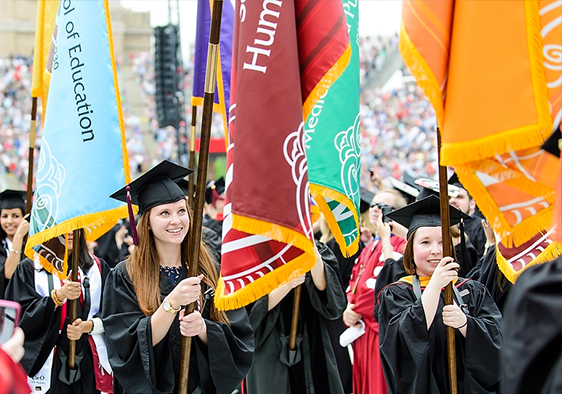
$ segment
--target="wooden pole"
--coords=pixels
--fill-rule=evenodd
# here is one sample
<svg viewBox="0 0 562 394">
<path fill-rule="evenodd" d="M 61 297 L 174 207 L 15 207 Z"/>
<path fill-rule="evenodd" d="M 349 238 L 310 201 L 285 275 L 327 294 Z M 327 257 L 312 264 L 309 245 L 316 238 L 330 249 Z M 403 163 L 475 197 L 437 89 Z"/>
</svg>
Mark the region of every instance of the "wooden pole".
<svg viewBox="0 0 562 394">
<path fill-rule="evenodd" d="M 34 155 L 35 134 L 36 126 L 37 102 L 37 97 L 32 97 L 32 101 L 31 120 L 29 132 L 28 170 L 27 184 L 26 207 L 26 213 L 30 213 L 32 204 L 33 183 Z"/>
<path fill-rule="evenodd" d="M 189 262 L 188 277 L 196 276 L 198 272 L 199 252 L 199 246 L 201 242 L 205 184 L 207 176 L 210 138 L 213 111 L 215 87 L 217 76 L 217 65 L 219 49 L 221 21 L 223 4 L 223 0 L 213 0 L 211 18 L 210 35 L 208 48 L 205 87 L 198 166 L 197 171 L 195 200 L 193 205 L 194 215 L 192 230 L 189 234 Z M 192 341 L 192 337 L 183 337 L 180 368 L 179 394 L 187 394 L 188 386 L 189 369 Z M 195 308 L 196 302 L 185 307 L 185 314 L 191 313 Z"/>
<path fill-rule="evenodd" d="M 446 168 L 441 165 L 441 137 L 439 127 L 437 127 L 437 135 L 439 170 L 440 205 L 442 236 L 443 256 L 453 256 L 451 244 L 450 223 L 448 189 L 448 182 Z M 450 394 L 457 394 L 457 378 L 456 357 L 455 334 L 455 328 L 448 326 L 446 327 L 447 346 L 449 385 L 449 390 Z M 445 288 L 444 295 L 446 305 L 453 305 L 453 285 L 451 281 Z"/>
<path fill-rule="evenodd" d="M 73 231 L 73 242 L 72 263 L 71 268 L 72 272 L 71 279 L 74 282 L 78 281 L 78 270 L 80 250 L 80 230 L 78 229 Z M 76 369 L 75 361 L 76 349 L 76 341 L 72 340 L 69 340 L 68 359 L 68 367 L 73 370 Z M 78 299 L 68 300 L 68 314 L 71 325 L 76 319 L 77 317 L 77 305 Z"/>
<path fill-rule="evenodd" d="M 195 170 L 195 149 L 196 131 L 196 127 L 198 107 L 196 105 L 192 105 L 192 114 L 190 136 L 190 149 L 189 164 L 189 168 Z M 188 188 L 189 204 L 193 209 L 195 177 L 195 174 L 194 174 L 188 178 Z"/>
<path fill-rule="evenodd" d="M 293 310 L 292 315 L 291 325 L 291 329 L 289 341 L 289 350 L 293 351 L 297 349 L 297 342 L 298 322 L 301 296 L 302 292 L 302 285 L 298 285 L 294 290 Z"/>
</svg>

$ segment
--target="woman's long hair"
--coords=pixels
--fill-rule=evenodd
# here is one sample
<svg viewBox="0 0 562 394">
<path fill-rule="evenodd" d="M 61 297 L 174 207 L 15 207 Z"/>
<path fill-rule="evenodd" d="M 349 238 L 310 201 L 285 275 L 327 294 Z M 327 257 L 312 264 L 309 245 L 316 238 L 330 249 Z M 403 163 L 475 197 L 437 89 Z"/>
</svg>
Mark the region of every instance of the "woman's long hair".
<svg viewBox="0 0 562 394">
<path fill-rule="evenodd" d="M 134 249 L 126 263 L 126 269 L 133 283 L 141 311 L 147 316 L 154 314 L 160 305 L 160 265 L 153 234 L 149 228 L 150 209 L 140 217 L 137 228 L 139 243 Z M 198 274 L 204 274 L 203 283 L 215 290 L 218 280 L 218 275 L 213 261 L 203 241 L 200 244 Z M 211 302 L 210 309 L 210 316 L 211 320 L 229 324 L 226 312 L 217 310 Z M 188 261 L 188 235 L 181 243 L 181 255 L 182 261 Z M 188 206 L 189 224 L 189 232 L 193 231 L 193 212 Z"/>
<path fill-rule="evenodd" d="M 81 228 L 79 231 L 79 240 L 78 238 L 79 246 L 79 266 L 85 274 L 87 273 L 94 263 L 93 259 L 90 254 L 88 248 L 85 236 L 85 231 Z M 72 253 L 73 249 L 68 252 Z M 72 242 L 75 242 L 74 238 Z"/>
<path fill-rule="evenodd" d="M 414 258 L 414 254 L 413 247 L 415 234 L 416 234 L 418 229 L 415 229 L 410 235 L 407 242 L 405 246 L 403 257 L 403 263 L 405 270 L 407 274 L 412 275 L 416 274 L 416 268 Z M 452 236 L 451 239 L 451 250 L 455 261 L 457 261 L 454 247 L 452 241 Z"/>
</svg>

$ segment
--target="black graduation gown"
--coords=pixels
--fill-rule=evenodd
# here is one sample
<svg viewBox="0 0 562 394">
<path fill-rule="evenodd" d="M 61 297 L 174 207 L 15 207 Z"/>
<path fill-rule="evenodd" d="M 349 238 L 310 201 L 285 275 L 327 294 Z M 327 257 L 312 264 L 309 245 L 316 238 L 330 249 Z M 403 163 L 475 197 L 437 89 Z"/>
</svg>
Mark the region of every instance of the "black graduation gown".
<svg viewBox="0 0 562 394">
<path fill-rule="evenodd" d="M 203 225 L 207 227 L 212 230 L 222 238 L 222 232 L 223 220 L 208 219 L 210 220 Z"/>
<path fill-rule="evenodd" d="M 5 273 L 5 263 L 8 256 L 8 253 L 5 248 L 4 245 L 5 240 L 1 241 L 0 242 L 0 294 L 0 298 L 5 298 L 5 292 L 8 286 L 10 280 L 6 278 Z M 20 261 L 26 257 L 22 254 L 20 254 Z"/>
<path fill-rule="evenodd" d="M 479 261 L 477 266 L 470 271 L 468 275 L 471 279 L 477 280 L 487 288 L 494 301 L 502 313 L 503 313 L 505 303 L 512 285 L 502 272 L 500 270 L 497 264 L 496 251 L 496 246 L 492 245 L 487 250 L 483 257 Z"/>
<path fill-rule="evenodd" d="M 443 293 L 433 322 L 428 331 L 421 300 L 416 299 L 412 285 L 402 282 L 396 282 L 383 289 L 379 296 L 380 302 L 378 311 L 381 359 L 389 393 L 410 394 L 443 394 L 448 393 L 446 329 L 441 317 L 444 304 Z M 458 394 L 496 393 L 500 378 L 499 362 L 502 339 L 501 327 L 502 323 L 501 314 L 483 285 L 471 280 L 459 279 L 456 286 L 463 297 L 463 301 L 468 305 L 469 313 L 466 339 L 457 330 L 455 335 L 457 358 Z"/>
<path fill-rule="evenodd" d="M 104 291 L 103 317 L 109 358 L 114 374 L 114 393 L 138 394 L 151 393 L 177 393 L 180 368 L 182 337 L 179 328 L 179 320 L 177 315 L 164 339 L 155 346 L 152 345 L 151 316 L 145 316 L 139 308 L 135 290 L 125 267 L 125 262 L 120 262 L 108 276 Z M 188 393 L 192 392 L 199 386 L 204 394 L 230 394 L 241 382 L 251 364 L 254 347 L 252 330 L 244 309 L 226 312 L 231 325 L 205 319 L 209 346 L 205 346 L 196 336 L 192 342 Z M 160 275 L 161 300 L 171 292 L 172 286 L 165 274 Z M 183 272 L 182 279 L 187 275 Z"/>
<path fill-rule="evenodd" d="M 347 348 L 342 347 L 339 343 L 339 336 L 348 328 L 344 323 L 342 318 L 334 320 L 326 320 L 326 324 L 336 359 L 340 376 L 345 393 L 352 393 L 352 366 L 349 354 Z M 350 257 L 344 257 L 338 244 L 335 239 L 331 239 L 325 244 L 333 253 L 338 263 L 339 271 L 341 278 L 342 288 L 345 293 L 348 286 L 352 271 L 355 263 L 358 257 L 365 246 L 363 242 L 359 241 L 358 251 Z"/>
<path fill-rule="evenodd" d="M 71 323 L 67 313 L 63 331 L 59 334 L 60 323 L 63 307 L 55 308 L 55 304 L 50 296 L 43 297 L 35 291 L 34 262 L 27 258 L 19 263 L 9 283 L 6 293 L 6 298 L 20 303 L 21 307 L 20 326 L 26 335 L 24 344 L 25 354 L 20 363 L 28 375 L 34 377 L 44 364 L 54 346 L 57 346 L 51 376 L 51 389 L 46 393 L 61 394 L 81 394 L 100 393 L 96 389 L 93 365 L 93 356 L 88 340 L 88 335 L 83 335 L 76 343 L 77 365 L 79 356 L 84 356 L 79 364 L 81 379 L 72 385 L 68 385 L 58 380 L 62 365 L 60 356 L 68 353 L 68 341 L 66 326 Z M 109 268 L 105 262 L 100 259 L 102 270 L 102 284 L 107 276 Z M 85 320 L 88 316 L 82 316 L 84 312 L 80 302 L 77 302 L 77 316 Z M 59 278 L 54 277 L 55 282 Z"/>
<path fill-rule="evenodd" d="M 116 266 L 118 262 L 129 254 L 128 245 L 124 242 L 119 250 L 115 241 L 115 237 L 116 233 L 120 230 L 122 224 L 116 224 L 110 231 L 106 233 L 96 240 L 98 246 L 96 247 L 94 252 L 96 256 L 103 258 L 109 265 L 112 268 Z"/>
<path fill-rule="evenodd" d="M 464 254 L 462 249 L 461 242 L 455 246 L 455 254 L 460 267 L 459 272 L 458 270 L 459 277 L 468 277 L 468 273 L 476 266 L 479 260 L 478 254 L 477 250 L 469 238 L 465 243 Z"/>
<path fill-rule="evenodd" d="M 342 287 L 345 292 L 349 284 L 349 282 L 353 268 L 357 259 L 361 253 L 365 246 L 363 242 L 359 241 L 358 251 L 350 257 L 344 257 L 342 253 L 340 248 L 335 239 L 331 239 L 325 244 L 333 253 L 338 263 L 339 272 L 342 280 Z"/>
<path fill-rule="evenodd" d="M 530 267 L 522 273 L 511 290 L 506 303 L 504 313 L 505 324 L 504 335 L 505 339 L 501 357 L 502 365 L 502 381 L 501 386 L 503 394 L 524 394 L 528 393 L 545 394 L 562 393 L 562 256 L 554 261 Z"/>
<path fill-rule="evenodd" d="M 407 275 L 403 263 L 403 257 L 401 257 L 397 260 L 391 259 L 387 259 L 384 264 L 383 268 L 379 274 L 375 286 L 375 294 L 374 292 L 375 300 L 375 309 L 374 311 L 375 319 L 378 319 L 377 314 L 379 295 L 382 289 L 386 286 L 395 282 Z M 455 254 L 461 267 L 459 270 L 459 277 L 467 277 L 474 279 L 472 276 L 468 276 L 469 268 L 473 264 L 472 260 L 475 256 L 475 249 L 469 241 L 466 244 L 467 255 L 471 256 L 470 260 L 466 260 L 467 256 L 463 258 L 460 243 L 455 246 Z M 476 269 L 477 266 L 470 269 L 471 273 Z"/>
<path fill-rule="evenodd" d="M 3 246 L 2 242 L 0 242 L 0 289 L 2 298 L 4 298 L 5 291 L 7 287 L 8 281 L 5 276 L 5 263 L 7 256 L 6 250 Z"/>
<path fill-rule="evenodd" d="M 486 242 L 486 235 L 482 226 L 481 221 L 483 218 L 475 214 L 472 218 L 464 221 L 464 229 L 470 241 L 474 246 L 476 248 L 477 254 L 476 260 L 473 260 L 476 262 L 484 255 Z"/>
<path fill-rule="evenodd" d="M 202 239 L 204 243 L 208 246 L 208 250 L 213 253 L 211 253 L 214 260 L 217 272 L 220 272 L 221 251 L 222 243 L 222 233 L 217 233 L 209 228 L 202 226 Z"/>
<path fill-rule="evenodd" d="M 281 354 L 287 352 L 293 306 L 293 290 L 283 300 L 270 311 L 268 311 L 268 295 L 262 297 L 249 307 L 250 319 L 255 333 L 256 349 L 253 362 L 246 380 L 248 394 L 306 394 L 310 393 L 323 394 L 343 394 L 343 389 L 338 374 L 336 362 L 324 320 L 340 319 L 346 305 L 346 299 L 337 272 L 337 263 L 332 253 L 324 244 L 316 243 L 323 258 L 327 285 L 325 291 L 320 291 L 315 287 L 310 273 L 306 273 L 306 279 L 302 286 L 298 334 L 301 359 L 296 364 L 289 367 L 280 360 Z"/>
</svg>

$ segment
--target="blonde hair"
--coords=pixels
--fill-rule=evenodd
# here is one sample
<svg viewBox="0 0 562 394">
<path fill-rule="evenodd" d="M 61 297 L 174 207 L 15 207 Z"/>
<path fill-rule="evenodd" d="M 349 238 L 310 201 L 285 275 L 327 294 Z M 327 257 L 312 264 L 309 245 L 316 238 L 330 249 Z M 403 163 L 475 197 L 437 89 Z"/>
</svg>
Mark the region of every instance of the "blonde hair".
<svg viewBox="0 0 562 394">
<path fill-rule="evenodd" d="M 319 220 L 320 222 L 320 230 L 322 234 L 320 241 L 321 242 L 325 244 L 326 243 L 330 240 L 334 238 L 334 236 L 324 216 L 322 215 Z"/>
</svg>

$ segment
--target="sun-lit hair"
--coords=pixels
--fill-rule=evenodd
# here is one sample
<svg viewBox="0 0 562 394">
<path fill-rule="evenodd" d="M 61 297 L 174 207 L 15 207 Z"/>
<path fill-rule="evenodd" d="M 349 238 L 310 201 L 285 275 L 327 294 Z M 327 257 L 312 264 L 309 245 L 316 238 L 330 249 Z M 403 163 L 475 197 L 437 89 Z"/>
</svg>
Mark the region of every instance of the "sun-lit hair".
<svg viewBox="0 0 562 394">
<path fill-rule="evenodd" d="M 368 210 L 360 214 L 360 226 L 368 228 L 371 232 L 372 234 L 376 234 L 376 229 L 372 222 L 371 221 L 369 216 L 369 212 Z"/>
<path fill-rule="evenodd" d="M 146 316 L 154 314 L 160 305 L 160 264 L 153 234 L 149 227 L 150 209 L 141 216 L 137 228 L 139 242 L 126 263 L 126 269 L 133 283 L 140 308 Z M 209 287 L 216 289 L 218 278 L 214 263 L 203 241 L 200 242 L 198 274 L 204 274 L 203 283 Z M 225 312 L 215 309 L 214 303 L 210 303 L 210 320 L 228 323 L 228 319 Z M 188 263 L 188 235 L 181 244 L 181 258 Z M 193 213 L 188 206 L 189 224 L 189 232 L 192 231 Z"/>
<path fill-rule="evenodd" d="M 334 236 L 324 216 L 322 215 L 319 220 L 320 222 L 320 230 L 322 234 L 320 241 L 321 242 L 325 244 L 326 243 L 330 240 L 334 238 Z"/>
</svg>

